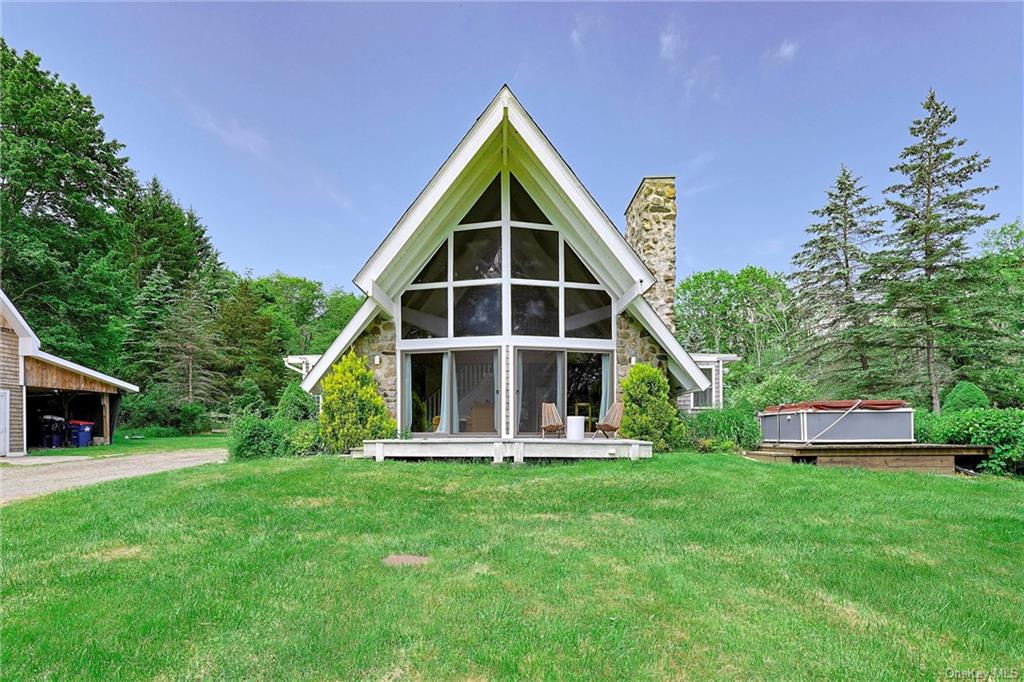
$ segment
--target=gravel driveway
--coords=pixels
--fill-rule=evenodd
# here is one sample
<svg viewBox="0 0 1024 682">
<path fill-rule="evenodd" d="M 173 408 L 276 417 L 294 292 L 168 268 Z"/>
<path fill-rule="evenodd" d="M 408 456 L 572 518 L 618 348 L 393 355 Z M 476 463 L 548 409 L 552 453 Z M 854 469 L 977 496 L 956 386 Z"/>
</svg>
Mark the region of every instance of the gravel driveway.
<svg viewBox="0 0 1024 682">
<path fill-rule="evenodd" d="M 204 449 L 115 457 L 30 466 L 0 466 L 0 505 L 16 500 L 110 480 L 140 476 L 165 471 L 196 466 L 227 459 L 226 449 Z"/>
</svg>

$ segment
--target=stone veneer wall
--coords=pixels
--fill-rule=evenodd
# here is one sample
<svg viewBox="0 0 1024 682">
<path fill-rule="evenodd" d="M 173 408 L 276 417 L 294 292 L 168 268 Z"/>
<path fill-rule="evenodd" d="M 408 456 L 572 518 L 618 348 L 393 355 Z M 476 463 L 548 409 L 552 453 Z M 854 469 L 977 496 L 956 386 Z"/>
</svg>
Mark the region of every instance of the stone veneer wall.
<svg viewBox="0 0 1024 682">
<path fill-rule="evenodd" d="M 616 378 L 615 391 L 617 400 L 621 399 L 621 382 L 629 372 L 631 358 L 635 357 L 637 362 L 652 365 L 667 373 L 667 356 L 663 350 L 643 326 L 628 313 L 621 313 L 616 320 L 617 330 L 616 353 Z"/>
<path fill-rule="evenodd" d="M 393 418 L 397 413 L 396 408 L 397 394 L 396 337 L 394 321 L 378 316 L 354 341 L 351 348 L 356 354 L 365 357 L 376 378 L 379 392 L 384 399 Z M 378 354 L 381 359 L 379 365 L 374 365 L 374 358 Z"/>
<path fill-rule="evenodd" d="M 676 186 L 674 177 L 648 177 L 643 179 L 626 211 L 626 240 L 655 277 L 655 282 L 644 296 L 670 328 L 674 330 L 674 297 L 676 273 Z"/>
</svg>

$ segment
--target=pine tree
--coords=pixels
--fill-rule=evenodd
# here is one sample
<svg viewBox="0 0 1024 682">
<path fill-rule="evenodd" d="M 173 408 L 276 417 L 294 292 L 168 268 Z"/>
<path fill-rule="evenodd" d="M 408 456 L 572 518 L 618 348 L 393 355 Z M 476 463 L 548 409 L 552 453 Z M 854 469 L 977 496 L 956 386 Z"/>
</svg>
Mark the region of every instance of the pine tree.
<svg viewBox="0 0 1024 682">
<path fill-rule="evenodd" d="M 968 239 L 973 232 L 997 217 L 986 213 L 980 198 L 996 187 L 970 186 L 975 177 L 991 163 L 977 153 L 963 154 L 959 151 L 966 141 L 950 134 L 949 130 L 957 121 L 956 110 L 940 101 L 931 90 L 923 104 L 926 116 L 913 121 L 909 131 L 915 139 L 900 155 L 900 162 L 890 169 L 904 180 L 886 189 L 886 204 L 892 213 L 895 231 L 883 238 L 884 249 L 873 258 L 873 279 L 886 287 L 885 308 L 894 318 L 885 345 L 922 353 L 932 409 L 940 412 L 939 388 L 943 378 L 939 370 L 945 351 L 958 339 L 970 334 L 969 324 L 957 308 L 958 291 L 970 287 Z"/>
<path fill-rule="evenodd" d="M 794 270 L 790 277 L 795 289 L 800 320 L 808 331 L 802 352 L 806 360 L 819 364 L 824 376 L 844 388 L 862 392 L 869 383 L 866 375 L 870 366 L 867 332 L 869 318 L 867 306 L 871 293 L 862 277 L 868 266 L 869 247 L 881 235 L 883 222 L 878 216 L 882 208 L 871 203 L 859 178 L 843 164 L 833 186 L 828 189 L 826 204 L 810 213 L 821 220 L 806 228 L 810 238 L 793 258 Z M 851 373 L 861 374 L 854 381 Z"/>
<path fill-rule="evenodd" d="M 124 376 L 144 389 L 158 373 L 162 365 L 157 349 L 157 339 L 161 336 L 165 322 L 174 308 L 176 298 L 171 281 L 159 263 L 153 270 L 136 296 L 133 306 L 133 312 L 128 322 L 123 356 Z"/>
<path fill-rule="evenodd" d="M 189 278 L 156 339 L 155 345 L 161 366 L 157 375 L 159 383 L 167 388 L 181 402 L 201 402 L 208 406 L 218 403 L 226 395 L 228 382 L 220 369 L 224 361 L 224 347 L 216 326 L 216 308 L 214 300 L 214 288 L 209 281 L 210 273 L 197 273 Z"/>
</svg>

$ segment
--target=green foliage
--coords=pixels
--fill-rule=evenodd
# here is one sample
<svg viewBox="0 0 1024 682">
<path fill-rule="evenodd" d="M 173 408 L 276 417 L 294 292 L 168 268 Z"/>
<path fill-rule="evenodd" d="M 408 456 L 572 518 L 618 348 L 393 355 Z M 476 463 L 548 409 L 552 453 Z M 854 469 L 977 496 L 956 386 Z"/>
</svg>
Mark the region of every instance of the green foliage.
<svg viewBox="0 0 1024 682">
<path fill-rule="evenodd" d="M 286 353 L 282 339 L 274 332 L 274 321 L 264 309 L 268 302 L 251 279 L 241 277 L 221 305 L 216 327 L 216 331 L 230 352 L 224 355 L 221 369 L 230 379 L 245 378 L 253 381 L 258 385 L 267 404 L 275 404 L 288 378 L 282 359 Z"/>
<path fill-rule="evenodd" d="M 289 456 L 295 453 L 290 440 L 291 431 L 290 424 L 286 421 L 274 419 L 265 419 L 250 413 L 243 413 L 234 420 L 230 429 L 229 454 L 232 459 L 241 460 Z"/>
<path fill-rule="evenodd" d="M 378 392 L 375 378 L 364 358 L 349 352 L 343 356 L 325 376 L 321 383 L 322 389 L 322 409 L 320 415 L 321 434 L 326 444 L 334 451 L 343 453 L 360 446 L 364 440 L 394 437 L 396 433 L 396 425 L 389 413 L 386 404 Z"/>
<path fill-rule="evenodd" d="M 311 420 L 316 418 L 318 413 L 318 406 L 315 398 L 303 390 L 299 383 L 294 382 L 285 387 L 278 402 L 276 413 L 276 417 L 296 421 Z"/>
<path fill-rule="evenodd" d="M 968 381 L 960 381 L 945 397 L 942 406 L 943 412 L 956 412 L 976 408 L 987 408 L 991 405 L 989 399 L 978 386 Z"/>
<path fill-rule="evenodd" d="M 755 450 L 761 440 L 760 428 L 756 418 L 751 410 L 740 407 L 729 407 L 731 408 L 701 410 L 685 417 L 685 421 L 690 441 L 698 451 L 707 452 L 701 447 L 710 447 L 716 450 L 732 451 L 736 449 Z"/>
<path fill-rule="evenodd" d="M 189 402 L 182 405 L 179 410 L 178 421 L 180 431 L 187 435 L 192 435 L 209 432 L 211 428 L 212 424 L 209 413 L 203 403 L 197 402 Z"/>
<path fill-rule="evenodd" d="M 285 420 L 278 418 L 278 420 L 287 424 L 289 445 L 294 455 L 305 456 L 325 453 L 327 449 L 321 437 L 319 420 L 299 421 Z"/>
<path fill-rule="evenodd" d="M 139 438 L 164 438 L 179 437 L 183 435 L 180 428 L 168 426 L 145 426 L 143 427 L 129 427 L 116 429 L 115 440 L 121 440 Z"/>
<path fill-rule="evenodd" d="M 788 371 L 781 371 L 769 375 L 760 382 L 747 384 L 735 390 L 729 398 L 731 404 L 744 407 L 751 413 L 762 411 L 766 407 L 772 405 L 809 400 L 819 396 L 815 396 L 815 389 L 808 382 Z"/>
<path fill-rule="evenodd" d="M 975 408 L 959 411 L 925 415 L 915 412 L 915 438 L 920 442 L 965 444 L 993 446 L 994 454 L 982 464 L 982 469 L 990 472 L 1024 474 L 1024 409 L 995 409 Z"/>
<path fill-rule="evenodd" d="M 231 413 L 236 415 L 247 414 L 262 417 L 267 415 L 268 411 L 267 405 L 260 387 L 253 379 L 245 377 L 239 380 L 236 384 L 235 393 L 231 400 L 229 405 Z"/>
<path fill-rule="evenodd" d="M 805 361 L 819 365 L 821 378 L 828 383 L 842 382 L 862 386 L 870 382 L 872 348 L 867 337 L 873 291 L 863 280 L 862 276 L 870 257 L 866 248 L 880 236 L 884 222 L 877 218 L 882 208 L 869 202 L 860 179 L 843 165 L 832 188 L 827 191 L 827 204 L 811 213 L 822 220 L 807 228 L 809 238 L 793 258 L 794 270 L 790 277 L 794 285 L 800 321 L 808 333 L 800 335 L 799 353 Z"/>
<path fill-rule="evenodd" d="M 791 339 L 791 294 L 783 278 L 758 267 L 748 266 L 734 275 L 723 270 L 696 273 L 678 283 L 675 296 L 675 312 L 678 338 L 685 348 L 698 351 L 738 353 L 759 367 L 769 357 L 775 348 L 789 348 Z"/>
<path fill-rule="evenodd" d="M 624 409 L 620 431 L 623 436 L 635 439 L 651 441 L 655 451 L 665 451 L 679 448 L 685 441 L 685 428 L 679 418 L 677 409 L 670 400 L 668 381 L 661 371 L 647 364 L 639 363 L 631 367 L 621 386 Z"/>
<path fill-rule="evenodd" d="M 130 394 L 123 397 L 120 408 L 120 421 L 127 426 L 135 427 L 154 426 L 164 426 L 177 427 L 179 400 L 164 386 L 155 386 L 149 389 L 136 394 Z"/>
</svg>

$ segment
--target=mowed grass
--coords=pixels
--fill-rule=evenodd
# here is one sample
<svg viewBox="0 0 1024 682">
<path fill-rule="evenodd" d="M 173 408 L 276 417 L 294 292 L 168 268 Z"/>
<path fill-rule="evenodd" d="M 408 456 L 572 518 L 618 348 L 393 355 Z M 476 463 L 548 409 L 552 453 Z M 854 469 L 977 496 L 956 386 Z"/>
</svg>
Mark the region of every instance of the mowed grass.
<svg viewBox="0 0 1024 682">
<path fill-rule="evenodd" d="M 324 458 L 228 463 L 103 484 L 8 505 L 3 511 L 3 678 L 461 679 L 806 678 L 945 678 L 946 671 L 1024 666 L 1024 483 L 1005 479 L 972 479 L 758 464 L 733 456 L 674 454 L 647 460 L 516 467 L 449 463 L 383 463 Z M 433 560 L 422 567 L 385 567 L 380 560 L 391 553 L 419 553 Z"/>
<path fill-rule="evenodd" d="M 103 457 L 127 455 L 160 453 L 177 451 L 219 448 L 228 448 L 228 437 L 226 433 L 209 433 L 190 436 L 152 437 L 125 439 L 115 433 L 115 441 L 112 445 L 92 446 L 85 448 L 64 448 L 31 450 L 30 455 L 53 456 L 82 455 L 92 457 Z"/>
</svg>

